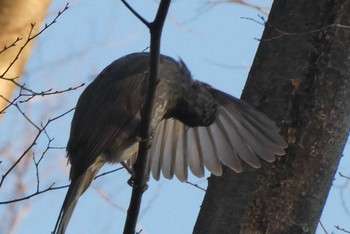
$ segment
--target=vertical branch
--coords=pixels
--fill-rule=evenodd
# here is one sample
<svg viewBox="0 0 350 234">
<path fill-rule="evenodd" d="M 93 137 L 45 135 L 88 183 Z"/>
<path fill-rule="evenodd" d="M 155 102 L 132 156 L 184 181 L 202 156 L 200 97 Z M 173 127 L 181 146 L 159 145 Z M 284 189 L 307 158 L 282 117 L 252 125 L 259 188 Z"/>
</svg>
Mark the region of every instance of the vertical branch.
<svg viewBox="0 0 350 234">
<path fill-rule="evenodd" d="M 135 15 L 150 29 L 150 64 L 147 95 L 141 115 L 140 135 L 141 141 L 139 145 L 138 157 L 134 165 L 134 169 L 135 175 L 132 194 L 127 214 L 127 216 L 124 228 L 124 234 L 134 234 L 138 216 L 140 209 L 143 192 L 147 189 L 147 173 L 146 169 L 147 165 L 147 155 L 148 147 L 150 143 L 150 138 L 149 140 L 151 126 L 150 125 L 152 118 L 152 113 L 156 88 L 158 81 L 158 66 L 160 54 L 160 47 L 161 35 L 166 16 L 170 5 L 171 0 L 161 0 L 154 22 L 148 23 L 138 15 Z M 123 1 L 124 5 L 125 1 Z"/>
</svg>

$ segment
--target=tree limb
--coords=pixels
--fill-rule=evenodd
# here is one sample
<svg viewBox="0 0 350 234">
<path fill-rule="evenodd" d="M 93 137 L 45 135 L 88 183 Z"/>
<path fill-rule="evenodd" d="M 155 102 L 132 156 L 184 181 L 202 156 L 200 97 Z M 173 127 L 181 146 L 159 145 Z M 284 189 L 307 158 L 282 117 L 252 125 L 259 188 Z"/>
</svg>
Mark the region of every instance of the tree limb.
<svg viewBox="0 0 350 234">
<path fill-rule="evenodd" d="M 150 132 L 151 128 L 150 124 L 153 116 L 152 111 L 154 103 L 155 92 L 158 81 L 158 67 L 160 52 L 161 33 L 170 4 L 171 0 L 161 0 L 156 16 L 153 22 L 149 23 L 144 22 L 142 17 L 137 17 L 149 28 L 151 36 L 150 47 L 150 65 L 147 94 L 143 109 L 141 116 L 140 136 L 141 140 L 139 146 L 138 157 L 133 167 L 134 169 L 135 175 L 132 194 L 124 228 L 124 234 L 134 234 L 138 216 L 140 209 L 143 192 L 147 189 L 147 173 L 146 169 L 148 160 L 147 157 L 148 146 L 150 145 Z"/>
</svg>

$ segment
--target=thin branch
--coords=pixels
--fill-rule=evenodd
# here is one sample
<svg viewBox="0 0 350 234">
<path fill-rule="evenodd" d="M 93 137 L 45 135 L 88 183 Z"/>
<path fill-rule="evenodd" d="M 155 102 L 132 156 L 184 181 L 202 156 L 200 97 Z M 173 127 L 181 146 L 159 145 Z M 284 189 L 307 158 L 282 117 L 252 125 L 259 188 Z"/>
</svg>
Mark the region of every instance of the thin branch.
<svg viewBox="0 0 350 234">
<path fill-rule="evenodd" d="M 45 125 L 44 125 L 40 128 L 38 128 L 38 131 L 34 139 L 30 145 L 27 148 L 19 157 L 15 162 L 1 177 L 0 184 L 0 189 L 5 179 L 9 174 L 21 161 L 27 154 L 36 144 L 37 140 L 45 130 L 50 123 L 66 115 L 75 109 L 76 108 L 73 108 L 53 118 L 48 120 Z"/>
<path fill-rule="evenodd" d="M 56 23 L 56 21 L 69 7 L 69 3 L 67 3 L 65 7 L 62 11 L 59 11 L 56 17 L 48 24 L 46 23 L 44 28 L 37 33 L 33 35 L 32 35 L 34 27 L 35 27 L 35 23 L 31 23 L 31 26 L 30 31 L 26 40 L 24 44 L 22 45 L 14 59 L 12 61 L 2 74 L 1 73 L 0 78 L 4 78 L 5 75 L 10 69 L 13 65 L 18 59 L 20 55 L 24 49 L 28 44 L 30 42 L 41 34 L 48 28 L 55 23 Z"/>
<path fill-rule="evenodd" d="M 36 174 L 36 191 L 38 192 L 40 188 L 40 182 L 39 169 L 38 165 L 40 164 L 36 161 L 34 154 L 33 156 L 33 161 L 35 166 Z"/>
<path fill-rule="evenodd" d="M 13 105 L 17 108 L 21 115 L 33 126 L 40 132 L 41 128 L 34 123 L 25 113 L 19 106 L 18 103 L 14 103 Z"/>
<path fill-rule="evenodd" d="M 247 17 L 241 17 L 239 18 L 247 20 L 252 21 L 262 26 L 265 26 L 267 22 L 265 18 L 261 16 L 259 16 L 259 17 L 261 21 L 259 21 L 253 18 Z"/>
<path fill-rule="evenodd" d="M 206 189 L 203 188 L 198 185 L 188 181 L 184 182 L 195 187 L 205 192 L 206 192 Z"/>
<path fill-rule="evenodd" d="M 110 205 L 120 210 L 125 211 L 123 207 L 120 206 L 116 203 L 106 194 L 100 189 L 93 186 L 92 186 L 96 193 L 104 200 Z"/>
<path fill-rule="evenodd" d="M 25 83 L 21 84 L 16 81 L 19 77 L 15 77 L 11 78 L 5 77 L 5 76 L 18 59 L 27 45 L 34 39 L 40 35 L 55 23 L 58 18 L 69 8 L 67 3 L 63 10 L 59 11 L 57 15 L 50 23 L 46 23 L 43 29 L 42 29 L 37 33 L 32 36 L 35 25 L 35 23 L 31 23 L 31 27 L 28 35 L 25 41 L 18 51 L 14 58 L 9 64 L 5 70 L 0 76 L 0 79 L 10 82 L 20 88 L 20 91 L 17 97 L 10 101 L 0 94 L 0 98 L 4 99 L 8 104 L 4 109 L 0 110 L 0 114 L 4 114 L 7 109 L 11 106 L 15 104 L 21 97 L 28 97 L 27 99 L 19 101 L 19 103 L 26 102 L 37 96 L 43 96 L 50 95 L 59 94 L 73 90 L 75 90 L 83 86 L 84 84 L 75 87 L 71 87 L 67 89 L 63 90 L 59 90 L 53 91 L 50 89 L 45 91 L 37 92 L 27 88 Z M 15 47 L 19 41 L 24 39 L 18 37 L 12 44 L 4 47 L 0 52 L 1 53 L 6 50 L 12 47 Z M 29 93 L 24 93 L 23 91 L 27 91 Z M 24 113 L 20 111 L 21 115 Z M 16 106 L 19 110 L 19 106 Z"/>
<path fill-rule="evenodd" d="M 335 228 L 345 233 L 350 233 L 350 231 L 347 230 L 338 226 L 335 226 Z"/>
<path fill-rule="evenodd" d="M 137 12 L 129 5 L 131 4 L 128 4 L 125 0 L 121 0 L 121 1 L 134 15 L 136 17 L 144 24 L 149 28 L 150 27 L 150 23 L 145 19 Z"/>
<path fill-rule="evenodd" d="M 270 14 L 269 13 L 269 10 L 261 6 L 262 5 L 253 4 L 243 0 L 211 0 L 213 1 L 208 1 L 208 3 L 213 4 L 230 3 L 240 4 L 241 5 L 253 8 L 261 12 L 266 15 Z"/>
<path fill-rule="evenodd" d="M 46 192 L 62 189 L 70 187 L 69 186 L 69 184 L 55 187 L 55 183 L 52 183 L 49 187 L 45 189 L 40 191 L 39 188 L 39 183 L 37 183 L 37 188 L 36 192 L 33 193 L 24 197 L 11 200 L 4 201 L 0 202 L 0 205 L 8 204 L 17 202 L 21 201 L 26 200 L 35 196 L 42 194 Z M 124 167 L 119 167 L 121 168 L 114 169 L 104 173 L 95 176 L 94 180 L 96 179 L 120 170 Z M 37 173 L 37 181 L 39 177 Z"/>
<path fill-rule="evenodd" d="M 322 32 L 334 27 L 346 29 L 350 29 L 350 25 L 345 25 L 337 23 L 333 23 L 316 29 L 303 32 L 291 32 L 285 31 L 276 27 L 276 26 L 269 24 L 263 16 L 259 15 L 258 17 L 259 17 L 261 21 L 259 21 L 255 19 L 247 17 L 240 17 L 243 19 L 249 20 L 259 24 L 263 26 L 272 28 L 277 34 L 276 36 L 270 38 L 264 39 L 259 39 L 255 38 L 256 40 L 261 41 L 270 41 L 278 39 L 285 37 L 294 36 L 292 37 L 299 36 L 303 36 L 316 33 Z"/>
<path fill-rule="evenodd" d="M 146 170 L 148 158 L 147 153 L 150 142 L 150 132 L 151 128 L 150 124 L 152 119 L 152 113 L 156 88 L 158 81 L 158 66 L 160 54 L 160 47 L 161 35 L 163 27 L 170 4 L 172 0 L 162 0 L 159 5 L 156 16 L 153 22 L 148 25 L 151 34 L 150 49 L 150 66 L 148 84 L 148 88 L 146 98 L 141 116 L 140 134 L 141 142 L 140 140 L 137 159 L 133 167 L 135 174 L 132 195 L 131 197 L 124 229 L 124 234 L 134 234 L 141 204 L 142 196 L 147 187 L 147 170 Z"/>
<path fill-rule="evenodd" d="M 123 167 L 119 167 L 119 168 L 108 171 L 100 174 L 96 176 L 95 176 L 94 180 L 95 180 L 100 177 L 113 173 L 122 169 L 123 169 Z"/>
<path fill-rule="evenodd" d="M 16 101 L 22 96 L 20 95 L 19 95 L 16 97 L 11 101 L 7 99 L 7 98 L 2 95 L 0 95 L 0 99 L 1 98 L 7 102 L 8 102 L 8 105 L 1 110 L 0 109 L 0 114 L 5 114 L 7 109 L 16 103 Z"/>
<path fill-rule="evenodd" d="M 17 101 L 21 104 L 27 102 L 28 102 L 32 99 L 38 96 L 44 96 L 60 94 L 74 90 L 76 90 L 84 86 L 86 84 L 84 83 L 80 84 L 80 85 L 61 90 L 52 91 L 52 89 L 47 90 L 45 91 L 37 92 L 32 90 L 25 87 L 25 84 L 21 85 L 14 81 L 13 82 L 18 84 L 16 85 L 20 87 L 20 89 L 19 94 L 15 97 L 14 97 L 12 101 L 9 100 L 2 95 L 0 95 L 0 97 L 8 103 L 1 111 L 0 109 L 0 114 L 4 114 L 6 110 L 10 107 L 14 105 L 16 106 L 17 105 Z M 29 97 L 23 100 L 18 100 L 23 97 Z M 28 93 L 23 93 L 23 90 L 30 92 Z M 17 108 L 18 110 L 18 105 Z"/>
<path fill-rule="evenodd" d="M 84 86 L 85 84 L 86 83 L 79 84 L 81 85 L 76 86 L 61 90 L 52 91 L 52 89 L 46 90 L 47 91 L 36 92 L 30 89 L 26 88 L 25 89 L 25 90 L 31 92 L 28 94 L 22 93 L 21 96 L 24 97 L 28 97 L 27 99 L 19 101 L 21 103 L 30 101 L 32 99 L 37 96 L 44 96 L 60 94 L 74 90 L 76 90 Z"/>
<path fill-rule="evenodd" d="M 36 191 L 36 192 L 24 197 L 16 199 L 0 202 L 0 205 L 9 204 L 9 203 L 13 203 L 29 199 L 33 197 L 49 191 L 58 190 L 56 189 L 61 189 L 69 187 L 69 185 L 67 185 L 55 187 L 54 186 L 55 183 L 52 183 L 49 187 L 45 189 L 40 191 Z"/>
<path fill-rule="evenodd" d="M 0 54 L 9 49 L 12 47 L 14 47 L 18 44 L 16 43 L 22 40 L 22 38 L 18 37 L 17 37 L 15 41 L 9 45 L 7 47 L 6 44 L 2 50 L 0 50 Z"/>
<path fill-rule="evenodd" d="M 36 192 L 39 192 L 40 190 L 40 182 L 39 169 L 39 165 L 42 160 L 48 151 L 50 148 L 51 150 L 51 144 L 54 139 L 49 136 L 45 128 L 44 131 L 44 132 L 48 140 L 47 146 L 46 147 L 39 159 L 40 160 L 36 161 L 35 156 L 34 154 L 33 156 L 33 160 L 36 172 Z"/>
<path fill-rule="evenodd" d="M 325 234 L 329 234 L 328 233 L 326 229 L 320 219 L 319 223 L 321 227 L 325 233 Z"/>
<path fill-rule="evenodd" d="M 346 180 L 350 180 L 350 177 L 346 176 L 340 172 L 339 171 L 339 175 L 342 177 L 348 179 Z"/>
</svg>

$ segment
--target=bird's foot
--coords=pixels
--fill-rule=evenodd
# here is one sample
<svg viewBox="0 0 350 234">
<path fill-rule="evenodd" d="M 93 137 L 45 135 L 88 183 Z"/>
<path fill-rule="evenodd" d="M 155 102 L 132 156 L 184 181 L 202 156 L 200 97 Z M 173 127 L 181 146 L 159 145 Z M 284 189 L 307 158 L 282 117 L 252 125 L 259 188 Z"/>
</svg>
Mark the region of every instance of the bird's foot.
<svg viewBox="0 0 350 234">
<path fill-rule="evenodd" d="M 143 183 L 145 184 L 140 184 L 136 183 L 136 179 L 135 175 L 133 175 L 128 179 L 127 183 L 130 184 L 128 185 L 134 188 L 138 187 L 142 189 L 143 192 L 147 190 L 148 189 L 148 185 L 147 182 Z M 148 177 L 147 179 L 146 181 L 148 181 Z"/>
</svg>

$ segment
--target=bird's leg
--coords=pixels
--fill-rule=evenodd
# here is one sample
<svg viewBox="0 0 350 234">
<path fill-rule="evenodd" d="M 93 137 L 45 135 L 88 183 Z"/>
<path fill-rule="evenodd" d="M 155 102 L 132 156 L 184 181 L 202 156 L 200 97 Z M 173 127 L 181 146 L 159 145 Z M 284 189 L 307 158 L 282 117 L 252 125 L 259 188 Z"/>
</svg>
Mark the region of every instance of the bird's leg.
<svg viewBox="0 0 350 234">
<path fill-rule="evenodd" d="M 130 162 L 131 161 L 127 161 L 130 163 L 121 162 L 122 166 L 128 171 L 131 176 L 128 180 L 127 182 L 131 187 L 135 187 L 135 172 L 132 166 L 129 165 L 133 165 L 135 162 L 136 161 L 134 157 L 130 157 L 134 159 Z M 143 142 L 147 141 L 149 142 L 148 149 L 151 147 L 151 142 L 153 138 L 154 134 L 153 135 L 152 130 L 150 136 L 146 139 L 142 139 L 141 137 L 137 136 L 136 137 L 136 141 L 139 142 Z M 144 188 L 142 188 L 143 191 L 147 190 L 148 186 L 147 184 Z M 147 182 L 149 179 L 149 175 L 147 175 Z"/>
<path fill-rule="evenodd" d="M 133 168 L 132 167 L 128 165 L 129 164 L 124 161 L 123 161 L 121 162 L 120 162 L 123 167 L 127 170 L 132 177 L 134 177 L 135 174 Z"/>
<path fill-rule="evenodd" d="M 134 184 L 135 179 L 135 175 L 130 175 L 132 176 L 128 179 L 127 184 L 128 182 L 129 186 L 134 187 L 135 182 Z"/>
<path fill-rule="evenodd" d="M 150 142 L 149 147 L 150 148 L 153 137 L 154 139 L 154 135 L 152 132 L 149 137 L 146 139 L 142 139 L 141 137 L 137 136 L 136 139 L 137 142 L 144 142 L 149 141 Z"/>
<path fill-rule="evenodd" d="M 136 188 L 135 182 L 135 178 L 133 174 L 127 182 L 129 185 L 130 186 L 134 188 L 135 186 Z M 146 191 L 148 188 L 148 184 L 146 184 L 142 189 L 142 191 Z"/>
<path fill-rule="evenodd" d="M 136 186 L 135 183 L 135 174 L 132 174 L 130 178 L 129 178 L 127 182 L 129 185 L 130 186 L 134 188 Z M 148 189 L 148 185 L 147 184 L 141 189 L 144 191 L 146 191 Z M 149 178 L 147 178 L 148 181 Z M 146 176 L 148 177 L 150 176 Z"/>
<path fill-rule="evenodd" d="M 127 162 L 123 161 L 121 162 L 120 162 L 123 167 L 128 171 L 131 176 L 130 179 L 129 178 L 127 182 L 132 188 L 134 185 L 135 173 L 133 169 Z"/>
<path fill-rule="evenodd" d="M 132 167 L 130 166 L 129 165 L 129 164 L 124 161 L 120 163 L 122 164 L 121 165 L 128 171 L 131 176 L 128 180 L 127 183 L 130 185 L 128 186 L 134 187 L 135 185 L 134 181 L 135 179 L 135 173 Z M 145 190 L 143 191 L 147 190 L 148 186 L 146 186 L 143 190 Z"/>
</svg>

